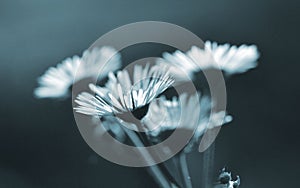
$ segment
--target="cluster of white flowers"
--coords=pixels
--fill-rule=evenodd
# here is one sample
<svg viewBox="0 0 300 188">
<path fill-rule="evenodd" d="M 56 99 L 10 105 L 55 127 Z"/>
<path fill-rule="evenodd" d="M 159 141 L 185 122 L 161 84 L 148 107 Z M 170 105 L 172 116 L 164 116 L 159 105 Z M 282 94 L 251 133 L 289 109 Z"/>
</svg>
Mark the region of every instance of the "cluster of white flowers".
<svg viewBox="0 0 300 188">
<path fill-rule="evenodd" d="M 71 86 L 81 80 L 90 77 L 100 79 L 107 79 L 106 84 L 102 86 L 91 83 L 89 85 L 90 91 L 83 92 L 78 95 L 74 102 L 78 105 L 74 108 L 76 112 L 100 118 L 105 121 L 104 125 L 115 135 L 125 135 L 121 128 L 111 127 L 129 123 L 135 124 L 138 120 L 149 137 L 158 137 L 164 132 L 177 129 L 192 129 L 196 130 L 191 142 L 198 143 L 200 137 L 208 130 L 232 121 L 232 116 L 228 115 L 226 111 L 214 111 L 213 104 L 218 102 L 205 95 L 199 90 L 193 94 L 182 93 L 178 96 L 169 101 L 164 95 L 164 91 L 171 87 L 174 81 L 189 79 L 197 80 L 196 73 L 208 69 L 217 69 L 222 70 L 225 75 L 230 75 L 243 73 L 257 65 L 257 61 L 259 54 L 255 45 L 230 46 L 229 44 L 219 45 L 215 42 L 206 41 L 203 49 L 193 46 L 189 51 L 185 52 L 177 51 L 172 54 L 168 53 L 163 53 L 163 58 L 159 59 L 155 65 L 135 65 L 131 75 L 127 69 L 117 71 L 121 66 L 121 58 L 120 54 L 110 47 L 95 48 L 90 51 L 85 51 L 81 57 L 76 56 L 66 59 L 62 63 L 48 69 L 45 74 L 38 79 L 39 86 L 34 92 L 35 96 L 39 98 L 59 98 L 68 96 Z M 240 182 L 234 182 L 230 180 L 228 186 L 232 184 L 238 186 Z M 129 119 L 138 119 L 133 122 Z"/>
</svg>

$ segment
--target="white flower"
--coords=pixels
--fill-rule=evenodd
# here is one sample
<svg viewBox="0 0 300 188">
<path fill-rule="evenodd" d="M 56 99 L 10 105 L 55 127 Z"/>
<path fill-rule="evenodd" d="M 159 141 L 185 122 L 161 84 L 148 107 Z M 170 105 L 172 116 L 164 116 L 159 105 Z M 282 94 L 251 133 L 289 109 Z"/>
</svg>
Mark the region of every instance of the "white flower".
<svg viewBox="0 0 300 188">
<path fill-rule="evenodd" d="M 143 122 L 151 135 L 156 137 L 160 133 L 167 130 L 175 130 L 178 126 L 182 126 L 182 128 L 192 129 L 194 124 L 198 124 L 199 117 L 200 113 L 200 105 L 197 106 L 193 105 L 199 103 L 197 95 L 191 96 L 188 101 L 188 94 L 181 94 L 178 100 L 176 96 L 171 100 L 167 100 L 164 96 L 160 97 L 159 100 L 154 101 L 150 104 L 148 113 L 143 120 Z M 194 109 L 191 111 L 189 110 Z"/>
<path fill-rule="evenodd" d="M 168 88 L 173 82 L 173 80 L 165 69 L 161 69 L 161 67 L 155 66 L 149 68 L 149 63 L 143 68 L 139 65 L 135 65 L 133 75 L 133 79 L 130 78 L 127 70 L 119 71 L 116 77 L 113 73 L 109 73 L 109 79 L 105 87 L 101 87 L 90 84 L 89 86 L 91 90 L 96 94 L 94 95 L 86 92 L 80 93 L 75 101 L 79 106 L 74 108 L 77 112 L 89 115 L 103 116 L 117 114 L 123 114 L 127 112 L 133 112 L 138 109 L 141 109 L 149 103 L 156 97 Z"/>
<path fill-rule="evenodd" d="M 213 67 L 215 67 L 213 58 L 210 52 L 208 51 L 203 50 L 197 47 L 193 46 L 188 52 L 184 53 L 178 50 L 173 53 L 174 54 L 167 53 L 163 53 L 163 59 L 159 59 L 157 63 L 160 65 L 169 66 L 170 66 L 170 71 L 174 76 L 176 78 L 179 80 L 185 80 L 189 78 L 194 79 L 194 73 L 198 72 L 201 70 L 207 69 Z"/>
<path fill-rule="evenodd" d="M 259 57 L 259 53 L 256 46 L 254 45 L 242 45 L 239 47 L 235 46 L 230 46 L 230 44 L 219 45 L 215 42 L 206 41 L 205 45 L 205 49 L 210 51 L 213 55 L 214 59 L 219 65 L 224 72 L 230 75 L 232 74 L 236 74 L 243 73 L 257 66 L 257 60 Z"/>
<path fill-rule="evenodd" d="M 211 68 L 223 70 L 228 75 L 241 73 L 245 72 L 250 69 L 255 67 L 257 64 L 257 59 L 259 58 L 259 54 L 255 45 L 247 46 L 248 45 L 243 45 L 239 47 L 235 46 L 230 46 L 229 44 L 219 45 L 216 42 L 212 43 L 210 41 L 206 41 L 204 49 L 194 46 L 190 50 L 185 53 L 177 50 L 172 54 L 167 53 L 163 53 L 163 59 L 158 60 L 158 64 L 171 66 L 170 70 L 178 80 L 194 79 L 194 74 L 202 70 Z"/>
<path fill-rule="evenodd" d="M 150 135 L 155 136 L 162 132 L 166 130 L 173 130 L 177 128 L 189 129 L 192 130 L 196 128 L 194 135 L 195 138 L 198 139 L 209 129 L 222 125 L 231 121 L 232 117 L 228 115 L 223 111 L 217 112 L 213 112 L 209 118 L 211 106 L 208 97 L 199 97 L 199 94 L 195 94 L 191 96 L 187 96 L 189 95 L 185 93 L 179 96 L 179 99 L 175 97 L 170 101 L 163 96 L 158 100 L 154 101 L 150 104 L 148 113 L 143 120 L 144 124 L 148 129 Z"/>
<path fill-rule="evenodd" d="M 108 72 L 117 70 L 121 66 L 120 55 L 113 48 L 109 47 L 104 47 L 100 48 L 95 48 L 90 51 L 87 50 L 83 53 L 82 58 L 75 56 L 71 58 L 68 58 L 61 63 L 56 66 L 58 67 L 52 67 L 47 70 L 43 76 L 38 79 L 39 87 L 35 89 L 34 93 L 36 97 L 41 98 L 58 98 L 66 96 L 69 94 L 69 90 L 71 86 L 74 83 L 82 79 L 90 77 L 101 79 L 106 76 L 107 76 Z"/>
</svg>

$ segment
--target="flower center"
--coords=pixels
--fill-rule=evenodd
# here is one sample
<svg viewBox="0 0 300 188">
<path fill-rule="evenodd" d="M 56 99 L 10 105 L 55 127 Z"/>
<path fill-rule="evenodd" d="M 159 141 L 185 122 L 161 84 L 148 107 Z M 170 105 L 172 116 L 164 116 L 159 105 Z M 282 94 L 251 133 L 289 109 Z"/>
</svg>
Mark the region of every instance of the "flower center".
<svg viewBox="0 0 300 188">
<path fill-rule="evenodd" d="M 149 104 L 146 104 L 146 105 L 139 108 L 133 110 L 132 113 L 134 117 L 140 120 L 146 115 L 149 109 Z"/>
</svg>

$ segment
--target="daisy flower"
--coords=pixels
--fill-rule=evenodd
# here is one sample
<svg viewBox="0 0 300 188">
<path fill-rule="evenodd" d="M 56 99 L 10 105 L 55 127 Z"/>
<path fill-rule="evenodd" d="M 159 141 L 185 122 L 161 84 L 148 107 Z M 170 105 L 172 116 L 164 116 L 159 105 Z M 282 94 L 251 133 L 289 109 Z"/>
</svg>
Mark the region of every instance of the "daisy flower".
<svg viewBox="0 0 300 188">
<path fill-rule="evenodd" d="M 163 96 L 158 100 L 154 101 L 150 104 L 148 113 L 143 120 L 146 126 L 150 130 L 149 134 L 153 136 L 157 136 L 164 131 L 169 130 L 173 130 L 177 128 L 189 129 L 193 130 L 195 126 L 196 128 L 194 135 L 194 140 L 197 141 L 207 130 L 215 127 L 220 126 L 231 121 L 232 117 L 230 115 L 226 115 L 226 112 L 222 111 L 218 112 L 213 112 L 209 117 L 211 102 L 208 97 L 200 96 L 199 98 L 199 94 L 195 94 L 191 96 L 185 93 L 184 93 L 179 96 L 179 98 L 175 97 L 170 101 Z"/>
<path fill-rule="evenodd" d="M 259 53 L 255 45 L 246 46 L 248 45 L 241 45 L 240 47 L 234 46 L 230 46 L 229 44 L 219 45 L 215 42 L 206 41 L 204 49 L 194 46 L 190 50 L 185 53 L 177 50 L 173 54 L 167 53 L 163 53 L 163 59 L 158 60 L 158 64 L 167 65 L 173 64 L 170 70 L 176 77 L 179 80 L 185 79 L 189 78 L 194 79 L 196 73 L 202 70 L 211 68 L 215 69 L 219 69 L 223 71 L 228 75 L 243 73 L 250 69 L 254 68 L 257 64 L 257 60 L 259 57 Z"/>
<path fill-rule="evenodd" d="M 65 59 L 63 62 L 54 67 L 49 68 L 38 80 L 39 87 L 34 90 L 34 93 L 37 98 L 59 98 L 67 96 L 69 92 L 70 87 L 76 82 L 85 78 L 91 77 L 101 79 L 106 76 L 110 71 L 114 71 L 118 69 L 121 65 L 120 56 L 113 48 L 109 47 L 103 47 L 101 48 L 95 48 L 90 51 L 86 50 L 83 54 L 81 58 L 77 56 L 70 58 Z"/>
<path fill-rule="evenodd" d="M 208 41 L 205 44 L 205 49 L 211 52 L 211 53 L 215 60 L 224 72 L 230 75 L 233 74 L 238 74 L 243 73 L 257 66 L 257 61 L 259 57 L 259 53 L 256 46 L 255 45 L 251 45 L 249 46 L 244 44 L 238 47 L 234 45 L 232 46 L 229 44 L 218 45 L 216 42 L 212 42 Z"/>
<path fill-rule="evenodd" d="M 143 120 L 143 122 L 149 131 L 149 134 L 153 136 L 158 136 L 162 132 L 169 130 L 175 130 L 178 126 L 183 125 L 183 128 L 192 129 L 194 125 L 190 122 L 194 122 L 198 123 L 200 111 L 200 106 L 192 105 L 199 103 L 197 95 L 191 96 L 189 101 L 188 99 L 188 95 L 184 93 L 179 96 L 179 100 L 177 97 L 173 97 L 172 100 L 167 100 L 165 96 L 161 96 L 158 100 L 154 101 L 150 104 L 148 113 Z M 196 107 L 192 111 L 188 111 L 185 109 L 190 109 Z"/>
<path fill-rule="evenodd" d="M 131 79 L 127 70 L 118 71 L 116 75 L 109 73 L 109 79 L 104 88 L 91 84 L 89 86 L 90 90 L 96 94 L 91 94 L 87 92 L 83 92 L 77 96 L 75 102 L 79 105 L 74 108 L 77 112 L 89 115 L 98 116 L 106 116 L 117 115 L 119 118 L 127 120 L 132 113 L 136 119 L 140 119 L 148 112 L 148 104 L 155 98 L 169 87 L 170 87 L 174 80 L 169 75 L 167 69 L 161 69 L 161 67 L 156 65 L 150 68 L 148 63 L 144 68 L 140 65 L 135 65 L 132 78 Z"/>
</svg>

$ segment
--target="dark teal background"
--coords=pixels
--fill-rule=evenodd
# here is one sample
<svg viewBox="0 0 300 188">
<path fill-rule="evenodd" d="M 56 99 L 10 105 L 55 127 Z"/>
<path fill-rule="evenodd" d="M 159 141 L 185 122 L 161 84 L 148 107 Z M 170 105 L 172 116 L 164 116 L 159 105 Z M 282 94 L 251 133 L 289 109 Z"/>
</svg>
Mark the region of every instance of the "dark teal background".
<svg viewBox="0 0 300 188">
<path fill-rule="evenodd" d="M 223 128 L 216 141 L 216 169 L 220 169 L 225 165 L 242 177 L 242 188 L 267 188 L 298 187 L 300 170 L 299 156 L 299 110 L 298 103 L 300 94 L 299 63 L 299 13 L 300 5 L 299 1 L 259 0 L 229 0 L 223 1 L 209 0 L 137 1 L 126 0 L 99 1 L 57 0 L 53 1 L 25 0 L 1 0 L 0 5 L 0 66 L 1 100 L 0 115 L 1 119 L 0 144 L 0 187 L 7 188 L 73 187 L 156 187 L 144 169 L 123 167 L 111 163 L 97 156 L 81 138 L 73 118 L 71 101 L 38 100 L 33 98 L 32 91 L 37 86 L 36 79 L 49 67 L 55 65 L 66 57 L 79 54 L 103 34 L 119 26 L 133 22 L 149 20 L 170 22 L 186 28 L 198 35 L 202 39 L 234 44 L 256 44 L 261 52 L 258 68 L 246 74 L 233 77 L 228 84 L 228 110 L 234 117 L 234 122 Z M 126 61 L 145 55 L 152 55 L 157 52 L 146 51 L 136 48 L 138 53 L 127 57 Z M 197 154 L 193 154 L 190 159 L 193 173 L 202 168 L 197 162 Z"/>
</svg>

